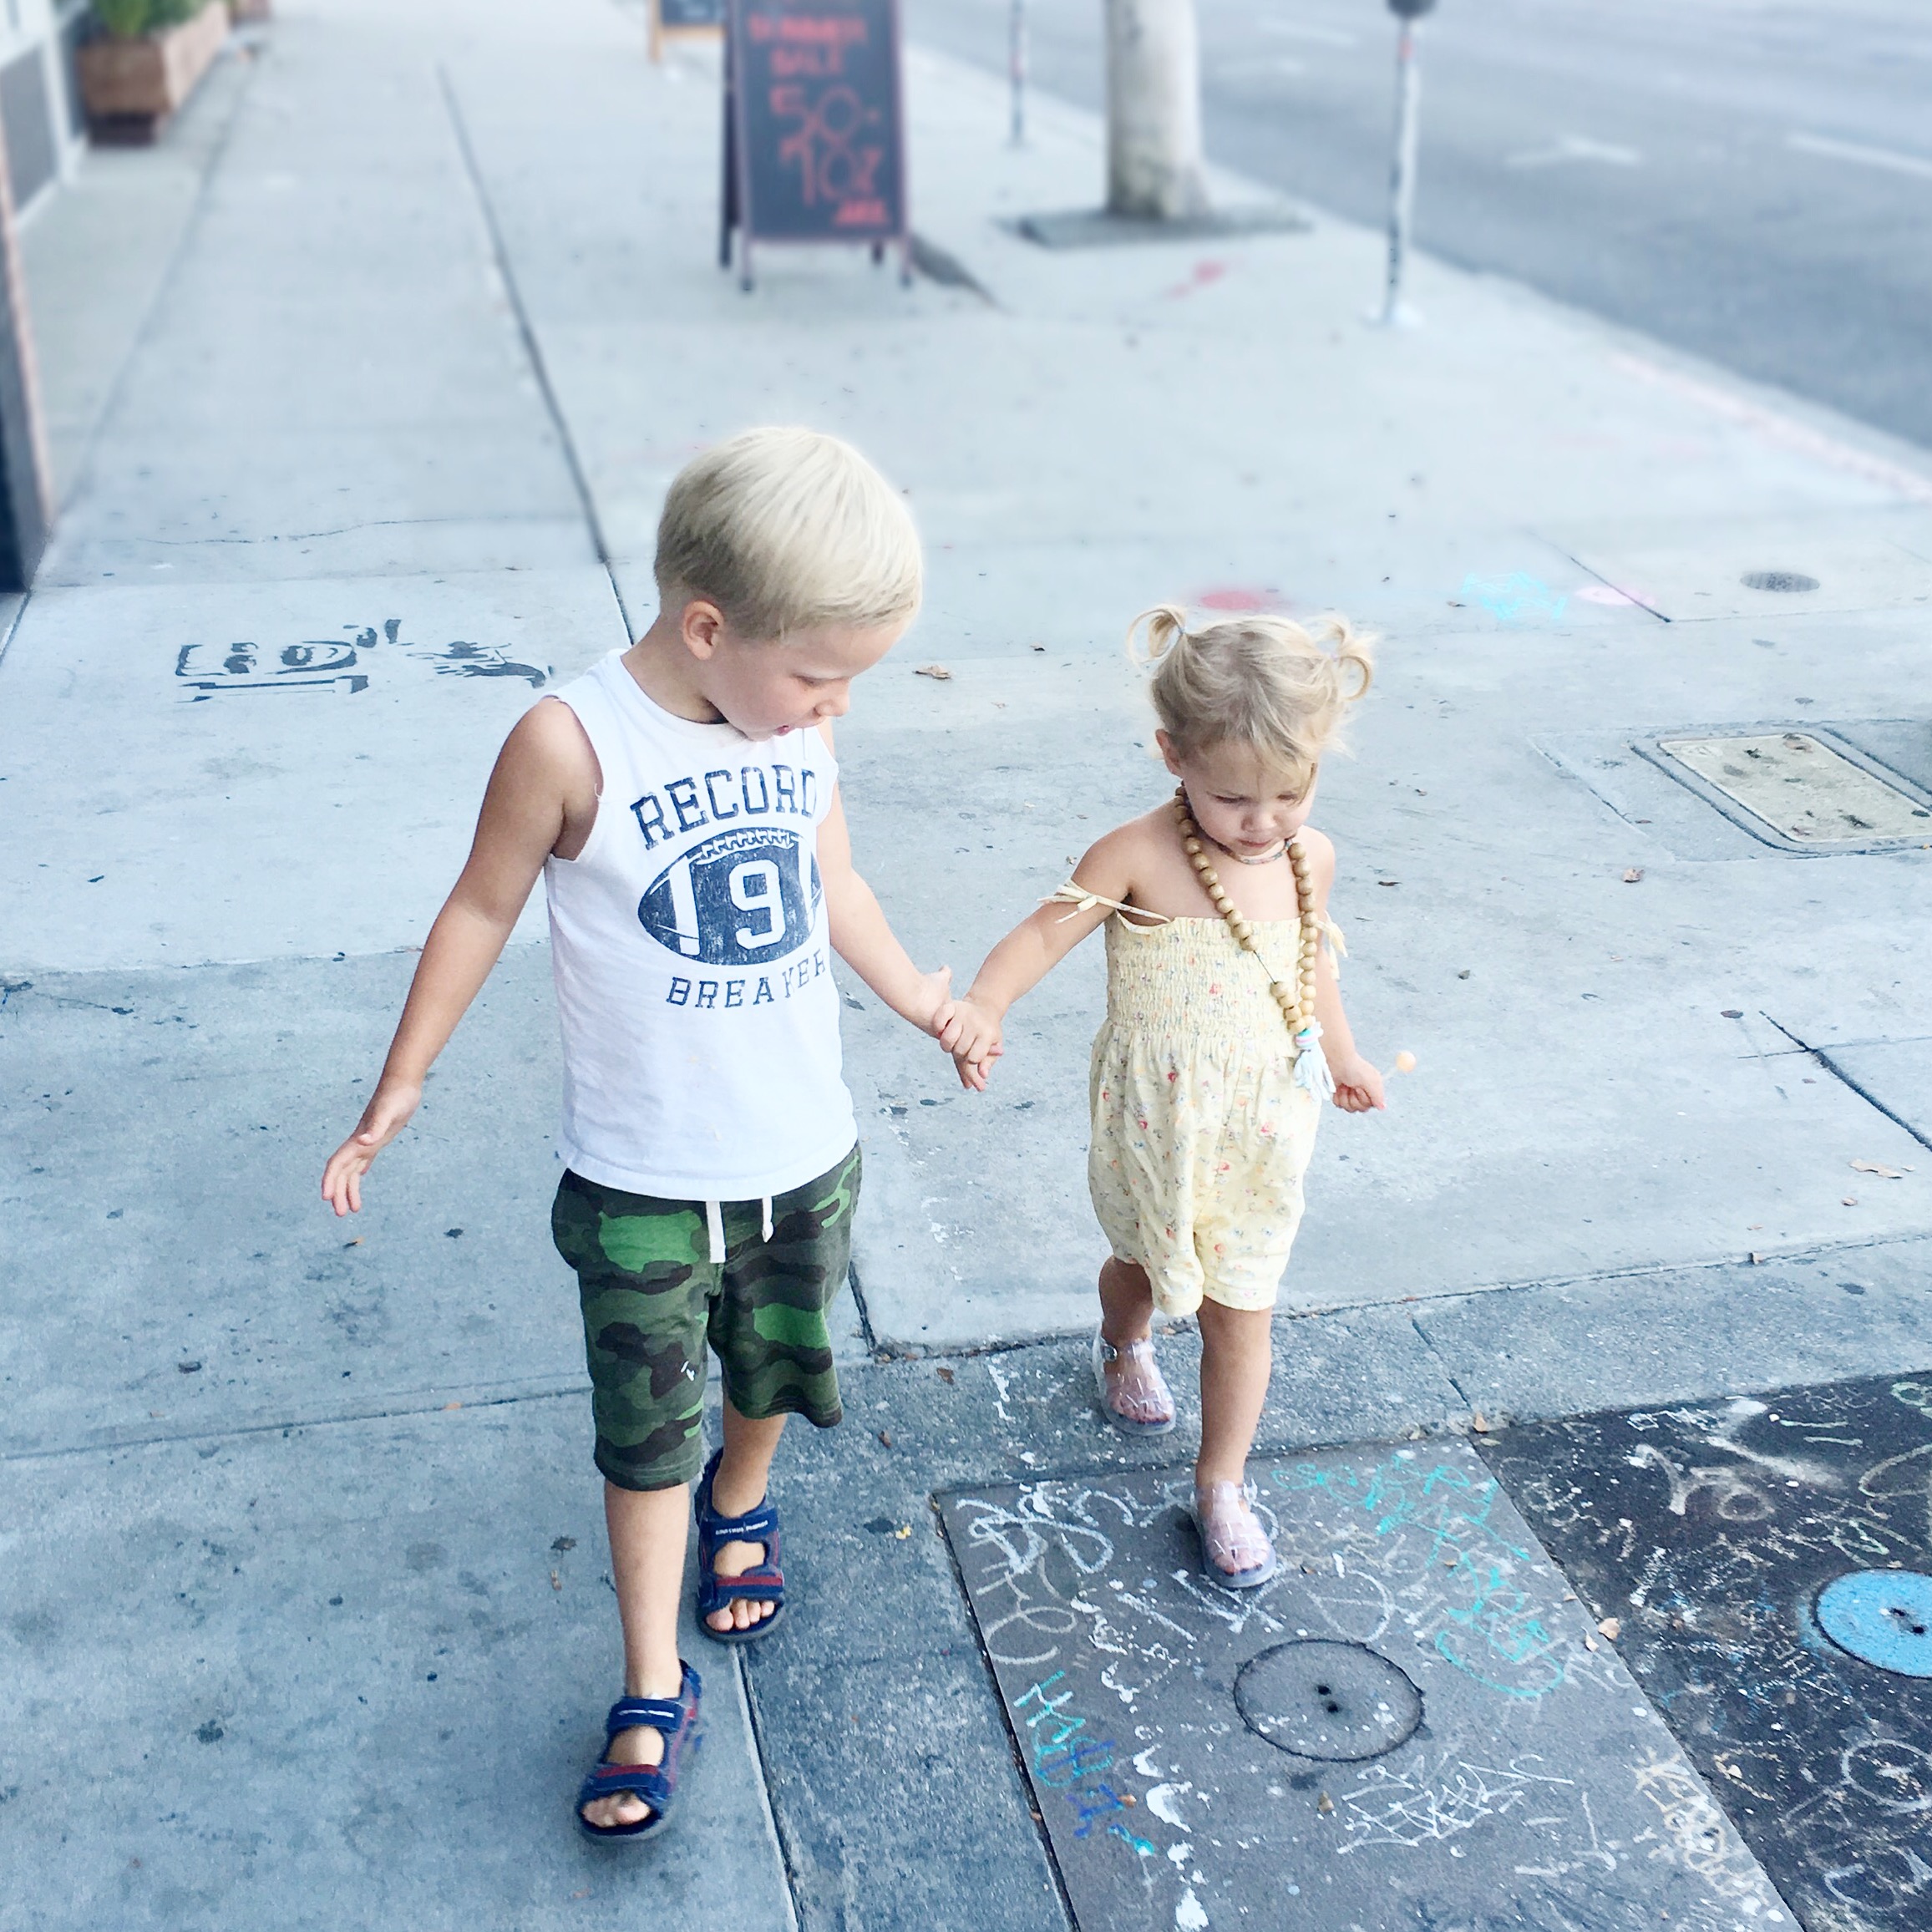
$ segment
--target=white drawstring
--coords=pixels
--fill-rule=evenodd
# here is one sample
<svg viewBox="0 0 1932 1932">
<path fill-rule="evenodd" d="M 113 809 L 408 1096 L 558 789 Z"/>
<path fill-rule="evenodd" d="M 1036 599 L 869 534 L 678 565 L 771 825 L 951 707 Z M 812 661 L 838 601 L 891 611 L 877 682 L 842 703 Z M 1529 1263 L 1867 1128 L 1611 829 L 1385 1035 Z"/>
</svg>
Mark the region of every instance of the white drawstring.
<svg viewBox="0 0 1932 1932">
<path fill-rule="evenodd" d="M 707 1199 L 705 1207 L 710 1263 L 723 1264 L 728 1260 L 721 1202 Z M 761 1240 L 769 1242 L 773 1234 L 773 1198 L 768 1194 L 761 1198 Z"/>
</svg>

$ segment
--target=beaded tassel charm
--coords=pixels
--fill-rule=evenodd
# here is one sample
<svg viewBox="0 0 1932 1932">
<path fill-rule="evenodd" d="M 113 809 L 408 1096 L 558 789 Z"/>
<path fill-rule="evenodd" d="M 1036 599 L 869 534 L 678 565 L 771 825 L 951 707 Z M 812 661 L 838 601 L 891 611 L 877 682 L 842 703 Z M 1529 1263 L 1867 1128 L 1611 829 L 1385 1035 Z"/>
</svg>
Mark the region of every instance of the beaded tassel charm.
<svg viewBox="0 0 1932 1932">
<path fill-rule="evenodd" d="M 1318 956 L 1324 931 L 1312 905 L 1312 890 L 1306 854 L 1292 839 L 1284 849 L 1295 879 L 1300 930 L 1296 982 L 1271 979 L 1270 989 L 1287 1026 L 1296 1049 L 1295 1083 L 1320 1098 L 1335 1093 L 1335 1081 L 1319 1047 L 1322 1032 L 1316 1015 Z M 1176 789 L 1175 807 L 1182 843 L 1208 896 L 1243 950 L 1259 956 L 1250 923 L 1235 909 L 1209 859 L 1183 788 Z"/>
</svg>

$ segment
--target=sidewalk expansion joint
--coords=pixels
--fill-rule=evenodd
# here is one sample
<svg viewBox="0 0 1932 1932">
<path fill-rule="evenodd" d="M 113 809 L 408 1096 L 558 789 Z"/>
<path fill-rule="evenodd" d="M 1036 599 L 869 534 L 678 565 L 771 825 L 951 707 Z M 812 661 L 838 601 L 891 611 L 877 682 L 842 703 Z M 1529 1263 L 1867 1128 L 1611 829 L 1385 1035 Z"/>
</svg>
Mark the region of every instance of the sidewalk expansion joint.
<svg viewBox="0 0 1932 1932">
<path fill-rule="evenodd" d="M 1295 1322 L 1343 1317 L 1406 1306 L 1427 1307 L 1488 1296 L 1515 1295 L 1744 1266 L 1798 1261 L 1932 1241 L 1932 1226 L 1755 1250 L 1756 1262 L 1744 1252 L 1687 1260 L 1665 1260 L 1565 1275 L 1477 1283 L 1401 1297 L 1399 1301 L 1372 1301 L 1339 1302 L 1275 1312 L 1278 1321 Z M 875 1363 L 964 1361 L 1057 1346 L 1086 1338 L 1092 1330 L 1084 1326 L 975 1344 L 930 1346 L 886 1336 L 872 1344 Z M 1159 1331 L 1165 1335 L 1191 1331 L 1193 1322 L 1180 1320 Z"/>
<path fill-rule="evenodd" d="M 1765 1019 L 1848 1089 L 1926 1149 L 1932 1151 L 1932 1138 L 1883 1102 L 1831 1057 L 1833 1048 L 1813 1047 L 1769 1014 L 1762 1015 Z"/>
<path fill-rule="evenodd" d="M 551 418 L 598 561 L 604 570 L 629 639 L 637 634 L 625 602 L 591 489 L 566 417 L 555 391 L 447 67 L 439 62 L 436 74 L 454 134 L 522 346 L 546 410 Z"/>
<path fill-rule="evenodd" d="M 102 1442 L 0 1451 L 0 1465 L 115 1453 L 136 1448 L 200 1442 L 218 1442 L 347 1425 L 581 1397 L 591 1392 L 588 1380 L 576 1381 L 446 1402 L 433 1400 L 255 1422 L 178 1431 L 130 1432 Z"/>
<path fill-rule="evenodd" d="M 880 1346 L 875 1331 L 859 1270 L 855 1264 L 848 1263 L 848 1279 L 860 1320 L 862 1339 L 868 1353 L 876 1360 L 890 1359 Z"/>
<path fill-rule="evenodd" d="M 741 1646 L 730 1656 L 730 1663 L 745 1716 L 758 1776 L 761 1802 L 783 1876 L 790 1932 L 796 1932 L 807 1923 L 800 1889 L 797 1858 L 780 1810 L 778 1794 L 773 1787 L 763 1720 L 759 1711 L 753 1685 L 748 1646 Z"/>
<path fill-rule="evenodd" d="M 92 478 L 95 453 L 108 427 L 121 405 L 139 357 L 138 345 L 148 339 L 151 327 L 170 294 L 206 215 L 212 184 L 225 163 L 237 125 L 246 106 L 261 65 L 260 55 L 252 48 L 219 134 L 210 148 L 187 218 L 182 224 L 168 260 L 130 340 L 135 347 L 124 357 L 85 439 L 84 450 L 71 479 L 65 502 L 52 506 L 52 525 L 48 548 L 50 554 L 58 540 L 60 512 L 82 498 Z"/>
<path fill-rule="evenodd" d="M 28 606 L 32 601 L 33 592 L 30 586 L 26 591 L 15 594 L 13 609 L 6 621 L 3 632 L 0 632 L 0 665 L 3 665 L 9 647 L 18 631 Z"/>
<path fill-rule="evenodd" d="M 1078 1924 L 1067 1879 L 1042 1810 L 1037 1803 L 1024 1740 L 1020 1737 L 1015 1714 L 1001 1689 L 991 1647 L 950 1527 L 936 1494 L 929 1498 L 960 1601 L 964 1606 L 986 1684 L 1000 1711 L 1020 1791 L 1027 1794 L 1027 1809 L 1069 1931 L 1078 1932 Z"/>
</svg>

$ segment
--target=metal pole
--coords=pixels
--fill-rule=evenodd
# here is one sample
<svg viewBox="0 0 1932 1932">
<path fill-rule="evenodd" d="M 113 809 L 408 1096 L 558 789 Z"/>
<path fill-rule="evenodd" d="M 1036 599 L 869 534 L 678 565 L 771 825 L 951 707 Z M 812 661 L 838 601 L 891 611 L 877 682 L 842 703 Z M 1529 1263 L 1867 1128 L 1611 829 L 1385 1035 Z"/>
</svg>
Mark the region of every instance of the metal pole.
<svg viewBox="0 0 1932 1932">
<path fill-rule="evenodd" d="M 1011 145 L 1019 146 L 1025 145 L 1025 97 L 1027 53 L 1026 0 L 1010 0 L 1009 46 L 1011 88 Z"/>
<path fill-rule="evenodd" d="M 1417 23 L 1405 16 L 1400 21 L 1397 45 L 1397 100 L 1393 158 L 1392 162 L 1387 286 L 1381 324 L 1390 327 L 1412 323 L 1417 319 L 1402 302 L 1402 290 L 1412 221 L 1419 127 L 1420 71 L 1417 53 Z"/>
</svg>

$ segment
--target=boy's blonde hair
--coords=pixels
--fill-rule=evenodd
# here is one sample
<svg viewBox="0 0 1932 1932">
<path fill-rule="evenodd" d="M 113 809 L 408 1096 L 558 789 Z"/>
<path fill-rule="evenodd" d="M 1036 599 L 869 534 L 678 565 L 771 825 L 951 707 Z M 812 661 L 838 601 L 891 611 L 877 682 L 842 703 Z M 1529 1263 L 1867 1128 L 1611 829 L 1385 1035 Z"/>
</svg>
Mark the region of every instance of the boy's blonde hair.
<svg viewBox="0 0 1932 1932">
<path fill-rule="evenodd" d="M 838 438 L 802 428 L 764 428 L 737 435 L 687 464 L 672 483 L 660 520 L 655 567 L 661 597 L 667 602 L 677 594 L 704 597 L 717 604 L 735 631 L 749 638 L 778 641 L 797 631 L 833 623 L 870 629 L 910 616 L 920 601 L 922 568 L 917 532 L 902 499 L 858 451 Z"/>
<path fill-rule="evenodd" d="M 1222 742 L 1247 745 L 1301 790 L 1312 780 L 1322 754 L 1338 746 L 1345 711 L 1367 692 L 1373 677 L 1372 640 L 1336 613 L 1315 619 L 1312 630 L 1284 616 L 1259 613 L 1214 621 L 1191 631 L 1182 608 L 1167 604 L 1142 613 L 1128 631 L 1129 655 L 1150 671 L 1150 692 L 1159 718 L 1179 755 L 1185 757 Z"/>
</svg>

